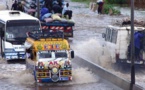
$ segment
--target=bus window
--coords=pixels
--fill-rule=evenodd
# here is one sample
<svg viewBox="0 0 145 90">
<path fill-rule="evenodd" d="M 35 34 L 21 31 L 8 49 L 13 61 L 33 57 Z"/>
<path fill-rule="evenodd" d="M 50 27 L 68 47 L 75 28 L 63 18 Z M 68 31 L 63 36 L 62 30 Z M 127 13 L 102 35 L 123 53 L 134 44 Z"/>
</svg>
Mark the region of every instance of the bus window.
<svg viewBox="0 0 145 90">
<path fill-rule="evenodd" d="M 26 33 L 34 30 L 38 30 L 40 27 L 39 22 L 35 20 L 28 20 L 30 21 L 26 20 L 15 20 L 7 22 L 6 31 L 6 38 L 7 40 L 12 39 L 19 39 L 24 38 L 25 40 L 26 36 L 27 38 Z"/>
</svg>

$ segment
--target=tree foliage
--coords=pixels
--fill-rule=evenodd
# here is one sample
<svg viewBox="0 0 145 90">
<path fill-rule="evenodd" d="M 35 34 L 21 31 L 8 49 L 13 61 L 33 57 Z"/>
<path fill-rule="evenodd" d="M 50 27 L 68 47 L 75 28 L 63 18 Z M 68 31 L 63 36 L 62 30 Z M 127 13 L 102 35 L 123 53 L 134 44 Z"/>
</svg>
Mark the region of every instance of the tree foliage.
<svg viewBox="0 0 145 90">
<path fill-rule="evenodd" d="M 105 0 L 106 3 L 111 4 L 126 4 L 127 2 L 127 0 Z"/>
</svg>

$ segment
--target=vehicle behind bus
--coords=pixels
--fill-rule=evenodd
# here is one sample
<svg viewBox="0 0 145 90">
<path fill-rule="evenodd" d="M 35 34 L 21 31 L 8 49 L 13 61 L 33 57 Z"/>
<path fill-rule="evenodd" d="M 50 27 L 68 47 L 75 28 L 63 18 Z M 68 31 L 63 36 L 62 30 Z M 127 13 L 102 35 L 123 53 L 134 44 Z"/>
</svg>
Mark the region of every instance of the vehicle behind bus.
<svg viewBox="0 0 145 90">
<path fill-rule="evenodd" d="M 1 42 L 0 40 L 1 48 L 1 54 L 2 58 L 4 58 L 6 60 L 21 59 L 25 59 L 26 57 L 25 49 L 24 47 L 24 43 L 26 39 L 26 33 L 31 31 L 34 30 L 39 30 L 40 28 L 40 23 L 38 19 L 24 13 L 19 11 L 14 11 L 6 10 L 4 11 L 0 11 L 0 30 Z"/>
<path fill-rule="evenodd" d="M 103 34 L 103 38 L 104 36 L 106 43 L 105 41 L 105 46 L 108 50 L 111 55 L 111 58 L 117 62 L 115 63 L 131 63 L 131 53 L 130 55 L 131 51 L 130 52 L 131 48 L 131 31 L 130 26 L 113 26 L 111 25 L 106 28 L 106 33 Z M 135 64 L 145 64 L 145 28 L 143 27 L 135 27 L 137 26 L 134 27 L 135 33 L 139 31 L 140 32 L 144 34 L 144 36 L 141 41 L 142 41 L 141 47 L 142 46 L 143 46 L 141 50 L 140 49 L 140 53 L 139 57 L 141 58 L 138 58 L 134 57 L 135 61 Z"/>
</svg>

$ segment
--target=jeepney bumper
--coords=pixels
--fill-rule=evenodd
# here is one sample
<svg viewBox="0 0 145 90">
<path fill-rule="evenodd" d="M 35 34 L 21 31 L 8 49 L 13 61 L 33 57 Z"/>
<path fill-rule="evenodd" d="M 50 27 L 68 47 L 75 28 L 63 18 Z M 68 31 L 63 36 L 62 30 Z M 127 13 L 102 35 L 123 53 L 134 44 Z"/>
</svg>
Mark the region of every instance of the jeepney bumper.
<svg viewBox="0 0 145 90">
<path fill-rule="evenodd" d="M 44 83 L 55 82 L 51 79 L 53 78 L 42 78 L 35 80 L 39 83 Z M 56 82 L 67 81 L 71 81 L 72 80 L 72 76 L 67 76 L 69 77 L 60 77 L 58 81 Z"/>
</svg>

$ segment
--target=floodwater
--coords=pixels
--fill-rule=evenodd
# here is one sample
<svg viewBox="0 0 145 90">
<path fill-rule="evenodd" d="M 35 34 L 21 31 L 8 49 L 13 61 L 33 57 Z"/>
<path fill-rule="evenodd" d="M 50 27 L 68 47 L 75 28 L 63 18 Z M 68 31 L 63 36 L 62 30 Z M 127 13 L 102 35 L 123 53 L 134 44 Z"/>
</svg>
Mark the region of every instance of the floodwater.
<svg viewBox="0 0 145 90">
<path fill-rule="evenodd" d="M 106 90 L 107 87 L 107 90 L 114 90 L 114 89 L 111 85 L 107 85 L 107 83 L 102 82 L 100 78 L 95 75 L 90 71 L 89 72 L 88 68 L 82 68 L 78 66 L 76 66 L 74 62 L 73 67 L 73 80 L 69 82 L 63 82 L 44 84 L 42 83 L 36 84 L 34 80 L 32 75 L 31 74 L 26 68 L 24 64 L 20 64 L 16 63 L 15 64 L 11 63 L 12 64 L 3 63 L 5 62 L 1 60 L 0 67 L 0 90 L 49 90 L 47 89 L 52 90 L 85 90 Z"/>
<path fill-rule="evenodd" d="M 111 59 L 107 49 L 103 48 L 104 40 L 102 37 L 101 33 L 105 32 L 105 27 L 110 24 L 114 23 L 117 20 L 121 20 L 124 18 L 128 18 L 130 14 L 130 11 L 125 8 L 119 8 L 123 13 L 124 15 L 115 16 L 103 15 L 98 15 L 97 12 L 93 12 L 87 8 L 86 9 L 87 6 L 83 4 L 79 3 L 72 3 L 71 1 L 70 6 L 73 11 L 73 18 L 75 22 L 75 25 L 74 38 L 70 39 L 71 46 L 74 50 L 76 55 L 77 55 L 83 58 L 91 61 L 98 64 L 99 65 L 110 70 L 111 72 L 128 80 L 130 79 L 130 73 L 129 68 L 125 71 L 120 70 L 119 67 L 115 67 L 113 63 L 115 62 Z M 4 61 L 0 59 L 0 90 L 51 90 L 100 90 L 116 90 L 106 83 L 101 81 L 100 79 L 86 68 L 82 68 L 76 65 L 76 63 L 72 61 L 73 63 L 73 81 L 65 83 L 61 83 L 49 84 L 42 84 L 36 85 L 32 75 L 26 70 L 25 64 L 8 64 Z M 145 77 L 144 75 L 145 73 L 143 68 L 142 70 L 138 70 L 141 72 L 137 72 L 136 75 L 137 83 L 145 88 Z M 139 14 L 135 14 L 135 18 L 140 18 L 144 19 L 145 18 L 141 16 L 144 14 L 143 11 L 138 11 L 134 12 Z M 0 7 L 0 9 L 5 9 L 7 8 L 3 5 L 7 5 L 6 4 L 5 0 L 1 0 Z M 9 0 L 10 3 L 13 0 Z M 11 3 L 8 4 L 11 5 Z"/>
<path fill-rule="evenodd" d="M 131 12 L 130 8 L 124 7 L 125 8 L 119 7 L 116 8 L 119 10 L 120 10 L 122 15 L 116 15 L 118 16 L 111 15 L 113 16 L 107 15 L 98 15 L 97 12 L 93 12 L 88 9 L 84 4 L 77 4 L 73 4 L 72 7 L 75 7 L 73 19 L 75 20 L 76 24 L 76 29 L 74 32 L 74 37 L 71 43 L 72 47 L 75 51 L 76 54 L 83 58 L 87 60 L 89 60 L 105 68 L 116 75 L 129 81 L 130 81 L 130 74 L 131 70 L 130 65 L 124 66 L 117 65 L 113 62 L 116 62 L 110 57 L 110 53 L 108 51 L 109 48 L 107 48 L 103 46 L 105 43 L 104 39 L 102 37 L 102 33 L 104 33 L 107 26 L 108 25 L 116 23 L 116 21 L 122 21 L 123 19 L 130 18 L 131 14 L 129 13 Z M 137 84 L 141 86 L 145 89 L 145 69 L 144 67 L 136 66 L 136 74 L 135 72 L 136 84 Z M 145 19 L 145 14 L 144 10 L 134 10 L 134 19 L 144 21 Z M 114 46 L 109 46 L 112 47 Z"/>
</svg>

